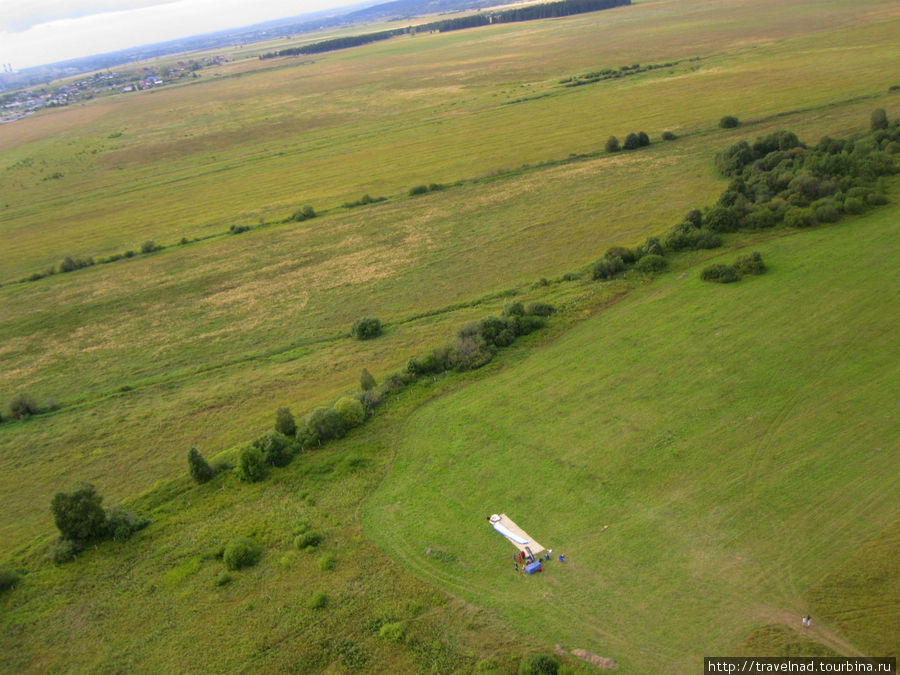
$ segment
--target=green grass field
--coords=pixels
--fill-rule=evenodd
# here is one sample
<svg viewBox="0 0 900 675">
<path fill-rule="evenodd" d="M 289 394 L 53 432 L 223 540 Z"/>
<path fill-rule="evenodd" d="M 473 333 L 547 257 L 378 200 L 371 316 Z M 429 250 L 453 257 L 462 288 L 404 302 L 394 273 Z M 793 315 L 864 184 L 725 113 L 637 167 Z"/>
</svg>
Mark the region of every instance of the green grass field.
<svg viewBox="0 0 900 675">
<path fill-rule="evenodd" d="M 667 230 L 689 209 L 711 205 L 727 183 L 714 171 L 714 154 L 733 142 L 788 128 L 810 143 L 863 131 L 877 106 L 895 118 L 900 9 L 887 0 L 686 2 L 654 1 L 578 17 L 402 38 L 316 57 L 259 61 L 249 51 L 187 86 L 99 99 L 0 126 L 0 409 L 21 391 L 60 410 L 0 426 L 0 565 L 27 573 L 19 587 L 0 595 L 3 670 L 463 670 L 514 671 L 522 652 L 581 647 L 615 659 L 629 672 L 692 671 L 701 647 L 728 651 L 896 652 L 897 633 L 870 627 L 896 624 L 896 501 L 884 483 L 893 481 L 896 303 L 891 274 L 897 208 L 811 232 L 734 236 L 727 244 L 762 250 L 772 272 L 727 288 L 700 284 L 698 266 L 717 252 L 683 256 L 677 269 L 646 287 L 637 279 L 597 285 L 583 273 L 610 245 L 632 245 Z M 483 372 L 420 384 L 347 439 L 305 456 L 252 488 L 229 476 L 197 489 L 186 480 L 186 449 L 233 458 L 235 448 L 270 428 L 279 405 L 300 415 L 356 388 L 364 366 L 380 380 L 469 321 L 498 313 L 509 299 L 550 301 L 562 309 L 548 329 L 522 342 Z M 60 568 L 43 558 L 56 533 L 48 507 L 52 495 L 88 479 L 109 502 L 130 504 L 154 520 L 132 543 L 109 543 Z M 512 574 L 511 548 L 484 525 L 494 510 L 506 510 L 541 541 L 570 554 L 571 564 L 528 582 Z M 238 533 L 256 536 L 266 547 L 261 565 L 217 587 L 224 565 L 213 554 Z M 162 251 L 22 283 L 68 255 L 102 257 L 140 248 L 151 239 Z M 667 62 L 675 65 L 616 80 L 567 89 L 560 80 L 602 68 Z M 649 132 L 651 147 L 611 156 L 601 151 L 608 136 Z M 354 318 L 378 315 L 386 335 L 362 344 L 346 336 Z M 326 533 L 321 551 L 308 555 L 291 544 L 302 520 Z M 811 640 L 796 634 L 793 617 L 809 610 L 821 619 Z M 306 203 L 320 216 L 301 223 L 278 222 Z M 407 636 L 397 644 L 379 636 L 384 623 L 401 623 Z M 341 206 L 368 193 L 387 201 L 353 210 Z M 323 611 L 305 606 L 314 589 L 331 598 Z M 443 190 L 409 198 L 409 187 L 443 184 Z M 725 113 L 741 117 L 738 129 L 717 128 Z M 337 560 L 333 573 L 317 565 L 329 553 Z M 233 224 L 255 229 L 227 235 Z"/>
<path fill-rule="evenodd" d="M 897 419 L 890 411 L 898 390 L 897 315 L 884 310 L 897 300 L 890 267 L 871 263 L 895 257 L 896 207 L 870 218 L 759 245 L 770 272 L 727 288 L 700 282 L 696 268 L 658 280 L 494 377 L 424 407 L 407 422 L 392 469 L 365 511 L 366 533 L 408 567 L 470 600 L 478 599 L 500 612 L 508 623 L 546 641 L 610 656 L 637 672 L 692 672 L 704 655 L 727 654 L 757 625 L 788 622 L 793 629 L 810 606 L 809 591 L 871 541 L 896 546 L 897 508 L 895 446 Z M 525 578 L 512 571 L 512 547 L 484 521 L 491 512 L 506 512 L 541 543 L 567 555 L 567 563 L 550 562 L 541 578 Z M 898 597 L 895 583 L 890 596 L 867 599 L 871 621 L 842 638 L 862 653 L 878 633 L 881 647 L 896 650 Z M 815 613 L 840 615 L 843 595 L 820 594 Z M 434 563 L 422 554 L 430 546 L 454 552 L 454 564 Z"/>
</svg>

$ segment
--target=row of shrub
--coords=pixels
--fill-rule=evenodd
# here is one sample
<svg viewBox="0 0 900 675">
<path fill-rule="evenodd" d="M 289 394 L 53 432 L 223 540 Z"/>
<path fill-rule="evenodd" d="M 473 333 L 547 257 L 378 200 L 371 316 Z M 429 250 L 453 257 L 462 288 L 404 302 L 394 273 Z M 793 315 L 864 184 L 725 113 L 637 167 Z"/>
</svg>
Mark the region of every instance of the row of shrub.
<svg viewBox="0 0 900 675">
<path fill-rule="evenodd" d="M 368 193 L 358 200 L 345 202 L 342 206 L 345 208 L 353 208 L 386 201 L 387 197 L 381 196 L 373 198 Z"/>
<path fill-rule="evenodd" d="M 625 65 L 618 68 L 607 68 L 597 71 L 590 72 L 565 78 L 558 82 L 565 87 L 576 87 L 612 79 L 617 79 L 658 69 L 674 67 L 681 62 L 678 61 L 664 63 L 643 65 L 639 64 Z"/>
<path fill-rule="evenodd" d="M 444 186 L 436 183 L 432 183 L 427 185 L 422 184 L 411 187 L 408 192 L 409 196 L 414 196 L 442 190 Z"/>
<path fill-rule="evenodd" d="M 624 144 L 620 145 L 619 139 L 615 136 L 610 136 L 605 145 L 606 152 L 613 153 L 623 150 L 632 150 L 647 146 L 651 143 L 649 137 L 645 132 L 641 131 L 636 133 L 632 132 L 627 135 Z"/>
<path fill-rule="evenodd" d="M 701 273 L 701 280 L 720 283 L 730 283 L 738 281 L 745 275 L 759 275 L 765 272 L 767 268 L 759 252 L 755 252 L 737 258 L 732 265 L 728 265 L 720 263 L 706 267 Z"/>
<path fill-rule="evenodd" d="M 352 394 L 341 396 L 331 406 L 320 406 L 297 421 L 287 407 L 277 409 L 274 429 L 253 440 L 240 450 L 234 471 L 240 480 L 250 482 L 262 481 L 270 467 L 285 467 L 296 454 L 343 436 L 350 430 L 363 424 L 369 415 L 389 397 L 426 375 L 436 375 L 450 370 L 461 371 L 477 369 L 488 363 L 499 349 L 510 345 L 519 337 L 530 333 L 544 326 L 546 318 L 555 311 L 552 305 L 540 302 L 525 305 L 519 301 L 506 305 L 500 317 L 490 317 L 462 326 L 449 344 L 408 360 L 404 370 L 390 375 L 379 385 L 369 371 L 363 368 L 360 379 L 360 389 Z M 195 448 L 190 448 L 187 459 L 190 474 L 197 483 L 207 482 L 217 473 Z M 356 322 L 361 325 L 378 320 L 364 319 Z"/>
</svg>

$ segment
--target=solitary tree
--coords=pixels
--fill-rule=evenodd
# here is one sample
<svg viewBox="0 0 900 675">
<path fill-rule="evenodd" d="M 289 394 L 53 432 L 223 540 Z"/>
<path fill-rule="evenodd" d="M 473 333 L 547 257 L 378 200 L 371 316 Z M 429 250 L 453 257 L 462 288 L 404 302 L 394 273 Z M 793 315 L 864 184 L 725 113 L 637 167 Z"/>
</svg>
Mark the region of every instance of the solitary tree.
<svg viewBox="0 0 900 675">
<path fill-rule="evenodd" d="M 51 502 L 51 509 L 56 524 L 63 538 L 73 541 L 82 542 L 103 537 L 106 533 L 106 518 L 105 513 L 101 505 L 102 497 L 96 493 L 93 485 L 85 483 L 79 483 L 71 493 L 56 493 Z"/>
<path fill-rule="evenodd" d="M 378 318 L 370 317 L 362 317 L 353 322 L 351 329 L 351 336 L 359 340 L 365 340 L 380 336 L 382 329 L 381 321 Z"/>
<path fill-rule="evenodd" d="M 198 483 L 203 483 L 211 479 L 215 472 L 195 447 L 190 447 L 187 458 L 191 477 Z"/>
<path fill-rule="evenodd" d="M 726 115 L 721 118 L 719 122 L 719 128 L 734 128 L 739 126 L 739 121 L 737 117 L 730 115 Z"/>
<path fill-rule="evenodd" d="M 888 121 L 886 111 L 882 108 L 873 110 L 871 114 L 871 129 L 875 131 L 889 128 L 888 127 Z"/>
</svg>

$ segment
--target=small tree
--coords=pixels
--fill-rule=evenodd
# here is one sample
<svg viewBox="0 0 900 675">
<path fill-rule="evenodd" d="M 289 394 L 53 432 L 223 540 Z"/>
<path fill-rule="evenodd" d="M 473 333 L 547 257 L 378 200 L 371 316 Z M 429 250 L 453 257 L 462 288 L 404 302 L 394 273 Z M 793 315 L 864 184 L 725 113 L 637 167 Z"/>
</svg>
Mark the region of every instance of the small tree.
<svg viewBox="0 0 900 675">
<path fill-rule="evenodd" d="M 618 139 L 614 136 L 610 136 L 606 142 L 605 147 L 606 152 L 610 153 L 614 153 L 620 151 L 620 144 Z"/>
<path fill-rule="evenodd" d="M 739 121 L 737 117 L 729 115 L 726 115 L 721 118 L 719 122 L 719 128 L 735 128 L 739 125 Z"/>
<path fill-rule="evenodd" d="M 641 130 L 638 134 L 638 138 L 640 146 L 642 147 L 650 145 L 650 139 L 647 133 Z"/>
<path fill-rule="evenodd" d="M 633 150 L 639 148 L 641 145 L 640 140 L 638 135 L 634 133 L 629 133 L 626 138 L 622 147 L 626 150 Z"/>
<path fill-rule="evenodd" d="M 360 386 L 363 391 L 368 391 L 373 389 L 378 385 L 375 379 L 367 369 L 363 368 L 360 378 Z"/>
<path fill-rule="evenodd" d="M 291 437 L 295 435 L 296 431 L 296 422 L 290 410 L 286 407 L 280 407 L 276 412 L 275 430 L 281 434 Z"/>
<path fill-rule="evenodd" d="M 667 141 L 673 141 L 677 139 L 677 135 L 674 133 L 670 131 L 665 131 L 662 135 L 662 140 Z"/>
<path fill-rule="evenodd" d="M 266 469 L 263 454 L 258 448 L 250 446 L 243 449 L 240 453 L 236 472 L 240 480 L 247 482 L 256 482 L 264 478 Z"/>
<path fill-rule="evenodd" d="M 93 485 L 85 483 L 79 483 L 71 493 L 56 493 L 51 502 L 51 510 L 54 517 L 55 523 L 64 539 L 79 542 L 83 542 L 101 538 L 107 533 L 106 522 L 106 516 L 101 505 L 102 497 L 96 493 Z"/>
<path fill-rule="evenodd" d="M 189 471 L 192 478 L 198 483 L 202 483 L 206 482 L 212 478 L 214 474 L 214 470 L 212 468 L 195 447 L 191 447 L 188 453 L 187 459 L 189 467 Z"/>
<path fill-rule="evenodd" d="M 352 337 L 359 340 L 365 340 L 374 338 L 380 335 L 382 331 L 382 326 L 379 318 L 367 317 L 362 317 L 353 322 L 350 333 Z"/>
<path fill-rule="evenodd" d="M 871 130 L 875 131 L 880 130 L 887 129 L 889 125 L 886 112 L 883 108 L 877 108 L 871 114 Z"/>
</svg>

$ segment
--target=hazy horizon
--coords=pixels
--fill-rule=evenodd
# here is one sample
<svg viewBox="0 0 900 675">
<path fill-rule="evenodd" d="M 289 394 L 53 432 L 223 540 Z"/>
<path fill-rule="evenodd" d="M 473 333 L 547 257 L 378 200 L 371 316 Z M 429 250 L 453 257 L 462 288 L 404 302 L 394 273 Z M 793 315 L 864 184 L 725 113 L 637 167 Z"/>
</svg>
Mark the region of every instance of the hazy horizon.
<svg viewBox="0 0 900 675">
<path fill-rule="evenodd" d="M 212 32 L 248 26 L 262 22 L 351 5 L 353 0 L 259 0 L 249 3 L 244 0 L 2 0 L 0 7 L 0 65 L 16 70 Z"/>
</svg>

